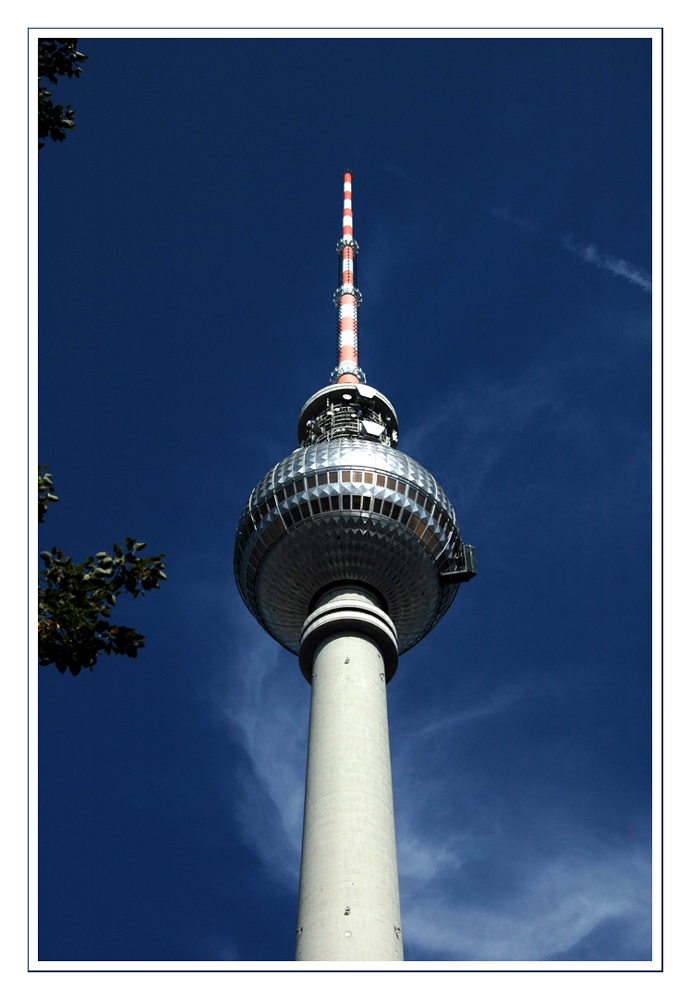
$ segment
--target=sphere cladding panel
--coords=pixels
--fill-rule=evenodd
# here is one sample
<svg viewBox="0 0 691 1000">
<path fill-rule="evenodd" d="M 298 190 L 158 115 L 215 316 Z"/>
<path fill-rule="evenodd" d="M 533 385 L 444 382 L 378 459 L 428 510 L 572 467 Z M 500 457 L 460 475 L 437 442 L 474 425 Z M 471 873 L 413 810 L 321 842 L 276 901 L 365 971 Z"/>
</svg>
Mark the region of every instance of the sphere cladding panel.
<svg viewBox="0 0 691 1000">
<path fill-rule="evenodd" d="M 299 447 L 267 473 L 253 491 L 243 513 L 250 507 L 266 499 L 283 484 L 302 475 L 336 466 L 355 466 L 368 467 L 409 481 L 440 502 L 450 516 L 454 516 L 453 509 L 446 495 L 434 478 L 424 467 L 400 451 L 363 439 L 339 439 L 303 448 Z"/>
<path fill-rule="evenodd" d="M 446 612 L 457 592 L 457 584 L 441 586 L 438 571 L 456 568 L 461 542 L 452 506 L 435 480 L 424 468 L 404 454 L 373 442 L 343 439 L 300 448 L 274 467 L 253 490 L 239 521 L 235 553 L 235 576 L 244 602 L 266 630 L 290 650 L 297 653 L 301 629 L 316 591 L 345 578 L 371 585 L 383 595 L 399 635 L 399 652 L 404 652 L 421 639 Z"/>
</svg>

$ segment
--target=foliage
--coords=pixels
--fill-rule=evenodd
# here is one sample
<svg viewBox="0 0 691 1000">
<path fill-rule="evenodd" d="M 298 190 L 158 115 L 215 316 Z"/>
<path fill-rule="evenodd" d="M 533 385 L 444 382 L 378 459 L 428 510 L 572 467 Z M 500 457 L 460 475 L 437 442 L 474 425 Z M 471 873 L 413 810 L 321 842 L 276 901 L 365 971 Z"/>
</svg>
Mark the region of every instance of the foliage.
<svg viewBox="0 0 691 1000">
<path fill-rule="evenodd" d="M 144 636 L 129 627 L 114 625 L 110 622 L 111 609 L 115 606 L 117 597 L 124 592 L 136 597 L 159 587 L 160 581 L 166 579 L 162 554 L 147 558 L 139 555 L 146 544 L 126 537 L 124 547 L 114 544 L 112 554 L 101 552 L 77 565 L 58 548 L 39 553 L 46 568 L 39 573 L 39 661 L 41 665 L 54 664 L 62 674 L 68 669 L 75 677 L 83 667 L 91 669 L 100 653 L 135 656 L 144 645 Z M 49 502 L 59 499 L 47 490 L 52 489 L 51 476 L 41 475 L 47 467 L 39 468 L 39 522 L 42 522 Z"/>
<path fill-rule="evenodd" d="M 50 502 L 58 502 L 59 498 L 52 493 L 53 487 L 51 474 L 43 474 L 48 466 L 39 467 L 38 484 L 38 518 L 39 524 L 44 523 L 44 519 Z"/>
<path fill-rule="evenodd" d="M 44 79 L 56 85 L 58 76 L 78 77 L 83 70 L 79 64 L 89 58 L 76 50 L 77 39 L 38 39 L 38 140 L 49 138 L 55 141 L 64 141 L 65 131 L 75 127 L 73 110 L 70 105 L 52 104 L 51 92 L 40 82 Z M 45 142 L 39 141 L 38 148 L 43 148 Z"/>
</svg>

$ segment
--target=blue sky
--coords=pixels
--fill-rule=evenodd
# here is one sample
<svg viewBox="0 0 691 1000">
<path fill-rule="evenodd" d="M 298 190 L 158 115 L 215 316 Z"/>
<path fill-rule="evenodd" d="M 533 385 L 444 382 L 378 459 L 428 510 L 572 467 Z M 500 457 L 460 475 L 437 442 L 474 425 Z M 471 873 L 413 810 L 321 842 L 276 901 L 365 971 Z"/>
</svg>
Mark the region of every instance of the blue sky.
<svg viewBox="0 0 691 1000">
<path fill-rule="evenodd" d="M 263 633 L 238 598 L 232 574 L 233 533 L 243 502 L 260 477 L 295 446 L 295 426 L 302 403 L 327 381 L 336 354 L 335 278 L 342 170 L 352 169 L 355 234 L 360 244 L 360 357 L 369 381 L 395 403 L 401 427 L 400 448 L 431 470 L 454 503 L 464 540 L 476 546 L 478 572 L 432 635 L 404 656 L 388 691 L 404 939 L 408 961 L 645 961 L 651 956 L 651 44 L 644 39 L 120 40 L 80 37 L 79 49 L 90 56 L 80 81 L 60 81 L 54 96 L 76 107 L 77 129 L 40 155 L 40 462 L 49 464 L 60 499 L 40 532 L 40 549 L 57 544 L 79 560 L 131 535 L 166 553 L 167 583 L 143 601 L 118 603 L 116 618 L 147 635 L 138 661 L 106 659 L 75 679 L 42 667 L 39 697 L 39 957 L 47 961 L 291 961 L 294 939 L 309 692 L 294 658 Z M 348 108 L 337 67 L 349 66 Z"/>
</svg>

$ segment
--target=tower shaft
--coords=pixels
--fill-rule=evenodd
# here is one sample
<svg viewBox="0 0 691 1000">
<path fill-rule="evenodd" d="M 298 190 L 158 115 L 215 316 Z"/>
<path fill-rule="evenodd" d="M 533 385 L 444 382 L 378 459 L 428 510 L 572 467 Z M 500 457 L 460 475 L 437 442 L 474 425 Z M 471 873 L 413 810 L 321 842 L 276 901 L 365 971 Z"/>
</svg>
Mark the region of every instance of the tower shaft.
<svg viewBox="0 0 691 1000">
<path fill-rule="evenodd" d="M 386 658 L 390 655 L 395 628 L 366 589 L 346 586 L 330 590 L 307 621 L 302 644 L 312 644 L 312 687 L 296 949 L 296 961 L 403 961 L 386 694 Z"/>
</svg>

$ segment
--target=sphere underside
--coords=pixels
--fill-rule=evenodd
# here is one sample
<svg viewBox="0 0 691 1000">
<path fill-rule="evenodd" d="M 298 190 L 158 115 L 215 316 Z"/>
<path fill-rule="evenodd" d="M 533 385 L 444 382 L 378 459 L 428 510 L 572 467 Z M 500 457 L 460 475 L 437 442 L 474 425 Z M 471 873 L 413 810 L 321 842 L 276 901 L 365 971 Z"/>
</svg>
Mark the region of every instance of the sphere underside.
<svg viewBox="0 0 691 1000">
<path fill-rule="evenodd" d="M 451 503 L 432 476 L 413 459 L 386 446 L 361 440 L 341 439 L 300 448 L 274 467 L 255 488 L 239 520 L 235 551 L 235 575 L 242 598 L 263 627 L 286 648 L 298 653 L 301 630 L 316 595 L 327 586 L 345 580 L 366 584 L 382 596 L 398 632 L 399 652 L 404 652 L 421 639 L 446 612 L 457 592 L 458 583 L 444 583 L 440 574 L 457 569 L 462 556 L 462 545 Z"/>
</svg>

